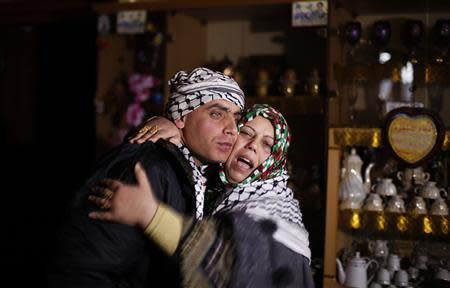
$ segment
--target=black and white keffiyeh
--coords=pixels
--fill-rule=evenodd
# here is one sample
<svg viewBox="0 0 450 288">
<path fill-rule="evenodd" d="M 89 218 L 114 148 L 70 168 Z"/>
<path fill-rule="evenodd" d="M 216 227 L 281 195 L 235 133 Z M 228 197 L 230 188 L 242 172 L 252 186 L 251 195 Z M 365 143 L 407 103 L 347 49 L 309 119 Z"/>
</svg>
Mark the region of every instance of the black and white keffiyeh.
<svg viewBox="0 0 450 288">
<path fill-rule="evenodd" d="M 205 170 L 207 167 L 207 165 L 197 166 L 189 150 L 186 146 L 182 145 L 179 148 L 182 153 L 189 163 L 192 169 L 195 186 L 195 198 L 196 204 L 195 202 L 196 207 L 195 218 L 199 220 L 203 218 L 204 198 L 205 191 L 206 187 L 206 179 L 204 176 Z"/>
<path fill-rule="evenodd" d="M 253 208 L 259 206 L 264 207 L 270 214 L 303 227 L 302 216 L 299 207 L 299 202 L 293 196 L 292 190 L 287 185 L 288 177 L 287 173 L 267 180 L 257 180 L 248 184 L 239 185 L 233 188 L 228 188 L 225 199 L 217 206 L 214 213 L 223 212 L 230 210 L 244 210 L 247 208 Z"/>
<path fill-rule="evenodd" d="M 220 213 L 224 213 L 228 211 L 242 211 L 257 221 L 267 219 L 269 219 L 277 224 L 277 229 L 273 236 L 275 240 L 283 244 L 292 250 L 310 259 L 311 255 L 309 247 L 309 234 L 304 226 L 298 200 L 294 198 L 292 190 L 287 186 L 288 174 L 284 174 L 273 178 L 262 180 L 257 180 L 247 184 L 239 185 L 233 188 L 228 188 L 225 198 L 216 208 L 213 214 Z"/>
<path fill-rule="evenodd" d="M 275 240 L 283 244 L 294 251 L 310 259 L 311 255 L 309 244 L 308 233 L 304 226 L 298 200 L 295 199 L 292 191 L 287 185 L 289 177 L 286 168 L 286 158 L 290 141 L 290 135 L 287 123 L 279 111 L 267 105 L 257 104 L 248 109 L 238 125 L 240 127 L 253 120 L 256 116 L 260 116 L 270 121 L 274 127 L 275 132 L 274 145 L 272 149 L 271 154 L 260 166 L 255 169 L 259 173 L 253 173 L 241 183 L 228 183 L 225 171 L 221 171 L 220 175 L 223 183 L 228 187 L 224 196 L 221 201 L 216 207 L 213 214 L 231 211 L 242 211 L 257 221 L 267 219 L 271 219 L 278 227 L 273 236 Z"/>
<path fill-rule="evenodd" d="M 244 108 L 244 94 L 236 82 L 230 77 L 222 73 L 201 67 L 193 70 L 189 73 L 184 71 L 180 71 L 173 76 L 169 83 L 171 90 L 171 94 L 168 105 L 167 114 L 170 120 L 174 120 L 178 119 L 206 103 L 213 100 L 222 99 L 232 102 L 242 109 Z"/>
</svg>

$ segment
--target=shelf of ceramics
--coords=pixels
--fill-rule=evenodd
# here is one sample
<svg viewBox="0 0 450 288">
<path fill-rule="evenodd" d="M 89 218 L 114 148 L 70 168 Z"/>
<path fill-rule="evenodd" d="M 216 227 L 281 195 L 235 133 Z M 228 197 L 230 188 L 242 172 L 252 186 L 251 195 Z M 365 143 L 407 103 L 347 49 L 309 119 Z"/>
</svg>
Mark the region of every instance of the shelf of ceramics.
<svg viewBox="0 0 450 288">
<path fill-rule="evenodd" d="M 343 127 L 338 128 L 333 128 L 334 142 L 336 145 L 343 146 L 360 146 L 377 148 L 382 145 L 382 128 L 361 128 Z M 450 150 L 450 130 L 446 130 L 444 141 L 442 146 L 442 150 Z"/>
<path fill-rule="evenodd" d="M 446 240 L 450 240 L 449 227 L 450 216 L 442 216 L 425 214 L 421 215 L 414 215 L 407 213 L 376 212 L 370 211 L 366 211 L 359 209 L 346 209 L 340 211 L 339 218 L 339 229 L 344 232 L 356 236 L 386 238 L 398 239 L 396 238 L 415 240 L 425 239 Z"/>
</svg>

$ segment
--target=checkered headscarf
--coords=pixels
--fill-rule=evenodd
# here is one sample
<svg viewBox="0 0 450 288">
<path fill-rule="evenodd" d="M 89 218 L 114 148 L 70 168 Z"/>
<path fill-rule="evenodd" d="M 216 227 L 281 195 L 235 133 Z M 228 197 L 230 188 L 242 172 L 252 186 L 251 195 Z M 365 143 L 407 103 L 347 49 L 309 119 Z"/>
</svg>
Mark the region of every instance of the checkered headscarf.
<svg viewBox="0 0 450 288">
<path fill-rule="evenodd" d="M 275 133 L 274 145 L 272 148 L 271 155 L 259 166 L 253 172 L 250 176 L 240 183 L 234 184 L 229 183 L 223 170 L 220 173 L 221 180 L 228 187 L 221 201 L 215 208 L 213 214 L 222 213 L 229 211 L 243 211 L 251 217 L 258 221 L 269 219 L 277 224 L 277 229 L 273 236 L 275 240 L 285 245 L 294 251 L 310 259 L 311 253 L 309 247 L 308 233 L 305 228 L 302 221 L 302 216 L 298 200 L 294 198 L 293 192 L 287 185 L 289 178 L 286 167 L 286 160 L 290 139 L 289 128 L 286 121 L 281 113 L 268 105 L 256 104 L 248 110 L 238 125 L 239 129 L 257 116 L 261 116 L 271 122 L 274 127 Z"/>
<path fill-rule="evenodd" d="M 241 184 L 245 184 L 250 183 L 257 179 L 262 180 L 274 177 L 285 173 L 285 169 L 287 158 L 287 154 L 291 138 L 288 125 L 282 114 L 272 107 L 266 104 L 254 104 L 251 108 L 247 109 L 245 114 L 238 123 L 238 131 L 248 122 L 252 120 L 257 116 L 261 116 L 271 122 L 275 131 L 274 144 L 270 156 L 258 167 L 254 170 L 252 174 L 244 180 Z M 224 171 L 222 170 L 220 174 L 222 181 L 226 184 L 228 184 Z"/>
<path fill-rule="evenodd" d="M 189 73 L 182 71 L 175 74 L 169 82 L 172 93 L 169 100 L 167 112 L 168 118 L 172 120 L 176 120 L 198 108 L 211 100 L 222 99 L 229 101 L 237 105 L 242 110 L 244 106 L 244 93 L 233 79 L 219 72 L 216 72 L 206 68 L 197 68 Z M 204 173 L 206 166 L 197 167 L 193 158 L 187 146 L 181 145 L 180 149 L 192 168 L 195 192 L 196 207 L 196 211 L 195 215 L 197 219 L 202 219 L 203 215 L 204 199 L 204 195 L 206 187 Z"/>
<path fill-rule="evenodd" d="M 204 104 L 210 101 L 220 99 L 228 100 L 243 109 L 244 105 L 244 94 L 236 82 L 231 77 L 227 76 L 220 72 L 213 71 L 206 68 L 201 67 L 193 70 L 189 73 L 181 71 L 175 74 L 169 82 L 171 89 L 171 95 L 169 99 L 167 113 L 169 120 L 176 120 L 189 113 Z"/>
</svg>

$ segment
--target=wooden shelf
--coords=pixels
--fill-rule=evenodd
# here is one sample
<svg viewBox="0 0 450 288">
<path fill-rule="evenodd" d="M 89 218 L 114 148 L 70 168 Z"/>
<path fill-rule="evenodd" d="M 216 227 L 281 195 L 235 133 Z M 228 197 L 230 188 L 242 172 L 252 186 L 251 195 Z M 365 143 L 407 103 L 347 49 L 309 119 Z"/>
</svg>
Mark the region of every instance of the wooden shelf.
<svg viewBox="0 0 450 288">
<path fill-rule="evenodd" d="M 154 11 L 171 10 L 184 9 L 207 8 L 214 8 L 233 7 L 246 6 L 267 5 L 289 3 L 295 2 L 292 0 L 219 0 L 214 1 L 206 0 L 173 0 L 169 1 L 165 0 L 154 0 L 150 1 L 142 1 L 118 3 L 119 2 L 109 3 L 99 3 L 93 4 L 93 8 L 96 12 L 103 13 L 114 13 L 123 10 L 148 10 Z"/>
<path fill-rule="evenodd" d="M 360 210 L 341 210 L 339 213 L 339 229 L 344 232 L 353 236 L 367 237 L 389 239 L 418 240 L 431 240 L 446 241 L 450 240 L 449 224 L 450 220 L 449 216 L 421 215 L 414 216 L 407 213 L 402 213 L 376 212 Z"/>
<path fill-rule="evenodd" d="M 333 141 L 334 145 L 341 146 L 361 146 L 377 148 L 381 146 L 383 141 L 382 136 L 382 132 L 380 128 L 368 128 L 339 127 L 335 128 L 332 128 L 333 132 Z M 446 130 L 442 150 L 449 150 L 450 146 L 450 130 Z"/>
<path fill-rule="evenodd" d="M 341 2 L 343 7 L 357 15 L 378 14 L 389 14 L 400 13 L 404 14 L 409 13 L 422 13 L 424 14 L 432 12 L 450 12 L 450 5 L 448 5 L 448 0 L 431 0 L 425 1 L 421 0 L 403 1 L 395 1 L 385 0 L 371 1 L 349 0 L 345 0 Z"/>
</svg>

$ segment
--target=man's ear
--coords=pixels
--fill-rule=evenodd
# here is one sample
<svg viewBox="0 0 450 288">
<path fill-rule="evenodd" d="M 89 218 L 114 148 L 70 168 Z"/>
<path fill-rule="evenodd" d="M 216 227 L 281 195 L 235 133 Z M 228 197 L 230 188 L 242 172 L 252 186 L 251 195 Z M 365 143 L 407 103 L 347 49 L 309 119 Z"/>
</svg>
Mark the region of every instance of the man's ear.
<svg viewBox="0 0 450 288">
<path fill-rule="evenodd" d="M 185 125 L 186 116 L 182 116 L 182 117 L 175 120 L 174 121 L 175 124 L 178 129 L 183 129 Z"/>
</svg>

